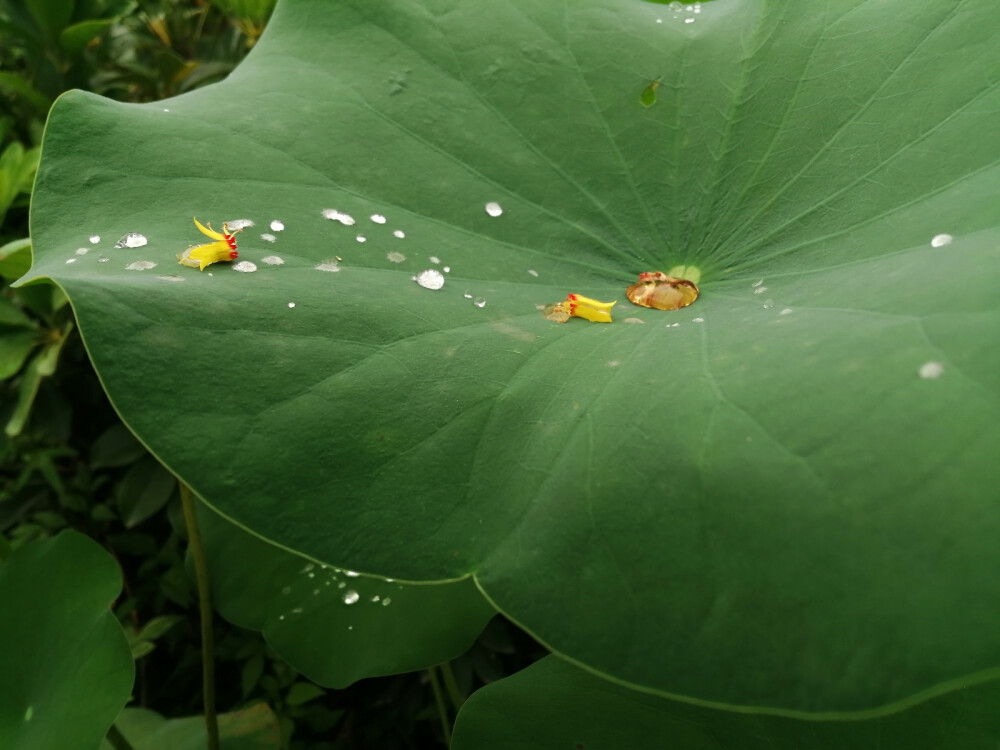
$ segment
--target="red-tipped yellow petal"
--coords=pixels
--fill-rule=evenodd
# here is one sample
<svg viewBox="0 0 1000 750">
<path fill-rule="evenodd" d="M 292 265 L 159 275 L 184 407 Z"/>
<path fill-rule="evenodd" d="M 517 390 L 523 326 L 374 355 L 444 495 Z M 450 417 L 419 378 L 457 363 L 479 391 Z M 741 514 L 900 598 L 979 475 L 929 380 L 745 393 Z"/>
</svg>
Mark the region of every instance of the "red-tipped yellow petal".
<svg viewBox="0 0 1000 750">
<path fill-rule="evenodd" d="M 203 225 L 195 218 L 193 220 L 200 232 L 214 240 L 225 241 L 225 235 Z"/>
</svg>

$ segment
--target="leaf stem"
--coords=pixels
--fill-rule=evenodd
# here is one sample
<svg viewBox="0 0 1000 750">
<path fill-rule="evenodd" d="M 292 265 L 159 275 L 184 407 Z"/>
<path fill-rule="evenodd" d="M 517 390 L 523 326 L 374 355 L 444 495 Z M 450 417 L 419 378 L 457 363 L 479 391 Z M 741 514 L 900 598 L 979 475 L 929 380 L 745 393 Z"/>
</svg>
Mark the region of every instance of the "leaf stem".
<svg viewBox="0 0 1000 750">
<path fill-rule="evenodd" d="M 106 739 L 111 746 L 116 750 L 135 750 L 127 739 L 121 732 L 115 724 L 111 724 L 106 735 Z"/>
<path fill-rule="evenodd" d="M 427 671 L 434 696 L 440 720 L 445 743 L 449 747 L 451 743 L 450 721 L 442 690 L 435 667 L 429 667 Z"/>
<path fill-rule="evenodd" d="M 456 713 L 460 710 L 466 699 L 459 689 L 452 669 L 449 662 L 444 662 L 438 666 L 441 671 L 445 688 L 448 694 Z"/>
<path fill-rule="evenodd" d="M 190 550 L 193 558 L 199 599 L 200 620 L 202 645 L 203 701 L 208 750 L 219 750 L 219 739 L 215 700 L 214 649 L 213 638 L 213 615 L 211 605 L 208 569 L 196 517 L 193 494 L 185 483 L 179 482 L 181 501 Z"/>
</svg>

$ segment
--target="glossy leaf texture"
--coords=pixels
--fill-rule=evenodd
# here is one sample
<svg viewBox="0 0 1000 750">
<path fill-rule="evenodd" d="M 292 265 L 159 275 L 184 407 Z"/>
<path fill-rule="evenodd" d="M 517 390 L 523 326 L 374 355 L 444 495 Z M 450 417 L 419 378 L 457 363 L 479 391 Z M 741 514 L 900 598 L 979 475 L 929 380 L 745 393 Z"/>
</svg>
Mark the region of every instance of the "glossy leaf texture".
<svg viewBox="0 0 1000 750">
<path fill-rule="evenodd" d="M 826 714 L 875 710 L 987 676 L 1000 665 L 998 570 L 1000 451 L 1000 221 L 998 5 L 970 2 L 717 0 L 680 11 L 639 0 L 510 0 L 504 3 L 292 0 L 279 5 L 260 43 L 226 82 L 162 102 L 129 106 L 74 92 L 57 102 L 47 128 L 32 216 L 36 277 L 51 277 L 67 290 L 98 374 L 127 423 L 158 458 L 224 515 L 285 547 L 331 565 L 404 580 L 454 580 L 471 574 L 495 606 L 560 654 L 627 683 L 708 703 Z M 223 263 L 200 272 L 175 264 L 191 236 L 190 219 L 253 222 L 240 235 L 242 274 Z M 679 266 L 700 272 L 698 302 L 678 312 L 634 307 L 622 295 L 640 272 Z M 612 324 L 552 323 L 535 308 L 571 293 L 619 303 Z M 113 247 L 129 231 L 149 238 L 141 247 Z M 656 104 L 643 107 L 641 92 L 658 79 Z"/>
<path fill-rule="evenodd" d="M 129 698 L 134 676 L 134 666 L 126 638 L 109 607 L 121 591 L 121 573 L 116 563 L 97 543 L 74 531 L 64 531 L 54 538 L 22 545 L 0 567 L 0 714 L 0 736 L 3 746 L 25 750 L 49 750 L 53 748 L 93 750 L 99 743 Z"/>
<path fill-rule="evenodd" d="M 199 504 L 198 516 L 211 574 L 214 604 L 225 618 L 238 625 L 261 631 L 272 650 L 311 680 L 327 687 L 343 688 L 362 678 L 413 671 L 453 659 L 469 647 L 495 613 L 470 579 L 438 584 L 407 584 L 365 576 L 314 562 L 262 540 Z"/>
<path fill-rule="evenodd" d="M 856 721 L 832 720 L 822 721 L 726 711 L 692 705 L 616 685 L 550 655 L 512 676 L 478 690 L 463 706 L 455 726 L 451 750 L 531 750 L 671 747 L 686 750 L 843 750 L 990 750 L 1000 732 L 1000 716 L 995 709 L 1000 693 L 1000 683 L 990 682 L 963 688 L 889 716 Z"/>
</svg>

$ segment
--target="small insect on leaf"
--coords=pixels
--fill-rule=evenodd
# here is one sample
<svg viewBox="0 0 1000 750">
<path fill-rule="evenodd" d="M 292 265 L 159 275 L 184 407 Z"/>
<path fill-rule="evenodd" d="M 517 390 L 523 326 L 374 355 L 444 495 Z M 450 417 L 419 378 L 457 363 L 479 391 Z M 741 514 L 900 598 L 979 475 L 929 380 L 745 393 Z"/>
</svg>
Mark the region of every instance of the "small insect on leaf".
<svg viewBox="0 0 1000 750">
<path fill-rule="evenodd" d="M 628 287 L 626 294 L 630 302 L 636 305 L 646 307 L 663 310 L 676 310 L 690 305 L 698 298 L 699 290 L 695 283 L 689 280 L 676 278 L 659 271 L 640 273 L 638 282 Z"/>
<path fill-rule="evenodd" d="M 641 93 L 639 101 L 642 106 L 648 108 L 655 104 L 657 100 L 657 95 L 656 91 L 660 84 L 660 80 L 655 80 L 648 85 Z"/>
<path fill-rule="evenodd" d="M 235 260 L 238 256 L 235 233 L 242 231 L 242 228 L 230 233 L 228 224 L 224 224 L 222 233 L 212 230 L 210 222 L 207 226 L 201 224 L 195 217 L 194 222 L 197 228 L 206 236 L 210 237 L 214 241 L 190 247 L 176 256 L 180 264 L 188 267 L 197 268 L 202 271 L 208 266 L 217 262 Z"/>
<path fill-rule="evenodd" d="M 565 323 L 570 317 L 580 317 L 590 321 L 608 323 L 612 322 L 610 310 L 618 301 L 613 301 L 609 303 L 601 302 L 581 295 L 570 293 L 564 301 L 546 306 L 543 310 L 543 314 L 546 318 L 555 322 Z"/>
</svg>

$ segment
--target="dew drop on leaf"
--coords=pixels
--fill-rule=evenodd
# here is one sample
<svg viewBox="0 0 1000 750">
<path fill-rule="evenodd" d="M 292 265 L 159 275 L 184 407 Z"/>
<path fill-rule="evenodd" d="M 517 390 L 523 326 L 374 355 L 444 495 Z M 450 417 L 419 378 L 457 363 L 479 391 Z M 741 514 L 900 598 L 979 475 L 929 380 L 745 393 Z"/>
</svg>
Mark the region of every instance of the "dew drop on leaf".
<svg viewBox="0 0 1000 750">
<path fill-rule="evenodd" d="M 382 606 L 388 606 L 391 602 L 391 598 L 389 597 L 385 597 L 382 601 Z"/>
<path fill-rule="evenodd" d="M 487 304 L 487 300 L 482 297 L 478 297 L 474 299 L 473 303 L 476 307 L 480 308 L 484 308 Z"/>
<path fill-rule="evenodd" d="M 433 290 L 439 290 L 444 286 L 445 280 L 443 274 L 435 269 L 428 269 L 420 272 L 415 278 L 415 281 L 422 287 Z"/>
<path fill-rule="evenodd" d="M 530 269 L 526 272 L 530 275 L 534 277 L 538 277 L 538 275 L 539 275 L 537 271 L 532 269 Z"/>
<path fill-rule="evenodd" d="M 429 261 L 433 264 L 437 265 L 441 262 L 439 258 L 435 256 L 429 256 Z"/>
<path fill-rule="evenodd" d="M 925 363 L 920 367 L 919 372 L 920 377 L 924 379 L 935 379 L 941 376 L 944 371 L 944 367 L 940 362 L 934 361 L 930 361 Z"/>
<path fill-rule="evenodd" d="M 254 226 L 256 224 L 252 220 L 246 219 L 236 219 L 224 223 L 227 226 L 230 232 L 233 232 Z"/>
<path fill-rule="evenodd" d="M 81 256 L 88 254 L 89 250 L 88 248 L 82 247 L 78 248 L 75 252 L 76 255 Z"/>
<path fill-rule="evenodd" d="M 116 248 L 134 248 L 146 245 L 148 241 L 144 235 L 138 233 L 130 232 L 121 237 L 115 245 Z"/>
<path fill-rule="evenodd" d="M 793 312 L 792 308 L 785 308 L 780 311 L 780 315 L 787 315 L 792 313 Z"/>
<path fill-rule="evenodd" d="M 500 216 L 503 212 L 503 210 L 499 203 L 495 202 L 490 202 L 485 205 L 485 210 L 488 215 L 492 217 L 496 217 Z"/>
<path fill-rule="evenodd" d="M 284 230 L 285 226 L 283 222 L 276 219 L 271 221 L 269 226 L 272 231 L 279 232 Z"/>
<path fill-rule="evenodd" d="M 646 322 L 640 318 L 631 317 L 624 319 L 623 323 L 632 324 L 643 324 Z"/>
<path fill-rule="evenodd" d="M 75 263 L 77 259 L 76 257 L 73 257 L 68 259 L 64 262 L 67 264 L 70 264 Z"/>
<path fill-rule="evenodd" d="M 296 303 L 294 302 L 288 302 L 287 305 L 289 309 L 294 308 L 296 307 Z"/>
<path fill-rule="evenodd" d="M 344 571 L 346 577 L 355 578 L 359 577 L 361 575 L 357 572 L 348 570 L 349 571 Z"/>
<path fill-rule="evenodd" d="M 754 290 L 754 294 L 760 294 L 765 293 L 769 289 L 766 287 L 761 286 L 763 287 L 759 287 Z"/>
<path fill-rule="evenodd" d="M 360 599 L 358 592 L 352 589 L 348 589 L 350 590 L 345 591 L 342 598 L 345 604 L 350 605 L 355 603 Z"/>
<path fill-rule="evenodd" d="M 268 233 L 262 233 L 260 236 L 262 240 L 272 243 L 276 241 L 275 235 Z"/>
<path fill-rule="evenodd" d="M 247 261 L 240 261 L 232 265 L 232 270 L 243 273 L 251 273 L 257 271 L 257 266 L 253 262 Z"/>
<path fill-rule="evenodd" d="M 953 241 L 953 236 L 948 234 L 938 234 L 932 238 L 931 243 L 932 247 L 936 248 L 945 246 L 949 244 Z"/>
<path fill-rule="evenodd" d="M 146 260 L 142 260 L 138 261 L 135 261 L 126 265 L 126 270 L 139 271 L 148 270 L 154 268 L 157 264 L 154 262 Z"/>
<path fill-rule="evenodd" d="M 405 233 L 401 230 L 395 230 L 394 229 L 393 234 L 396 238 L 401 238 L 399 239 L 405 238 Z"/>
<path fill-rule="evenodd" d="M 96 244 L 101 241 L 100 240 L 100 236 L 98 235 L 91 235 L 89 238 L 90 243 L 92 244 Z"/>
<path fill-rule="evenodd" d="M 318 264 L 314 267 L 316 271 L 317 270 L 331 273 L 340 271 L 339 263 L 335 260 L 330 261 L 326 261 Z"/>
<path fill-rule="evenodd" d="M 387 253 L 386 257 L 390 262 L 395 263 L 400 263 L 405 261 L 405 255 L 401 253 L 395 251 Z"/>
<path fill-rule="evenodd" d="M 374 214 L 370 216 L 370 220 L 375 223 L 380 224 L 386 224 L 386 216 L 379 214 Z"/>
<path fill-rule="evenodd" d="M 327 220 L 337 221 L 346 226 L 351 226 L 355 224 L 355 219 L 348 214 L 339 211 L 335 209 L 323 209 L 322 214 Z"/>
<path fill-rule="evenodd" d="M 184 281 L 184 278 L 178 275 L 162 275 L 156 277 L 157 279 L 170 282 L 180 282 Z"/>
<path fill-rule="evenodd" d="M 696 323 L 700 323 L 704 322 L 704 318 L 700 317 L 696 317 L 690 322 Z"/>
<path fill-rule="evenodd" d="M 281 265 L 285 263 L 284 259 L 279 256 L 275 255 L 269 255 L 261 259 L 261 262 L 267 265 Z"/>
<path fill-rule="evenodd" d="M 356 241 L 360 243 L 362 243 L 366 242 L 367 238 L 363 235 L 359 233 L 356 237 Z"/>
</svg>

